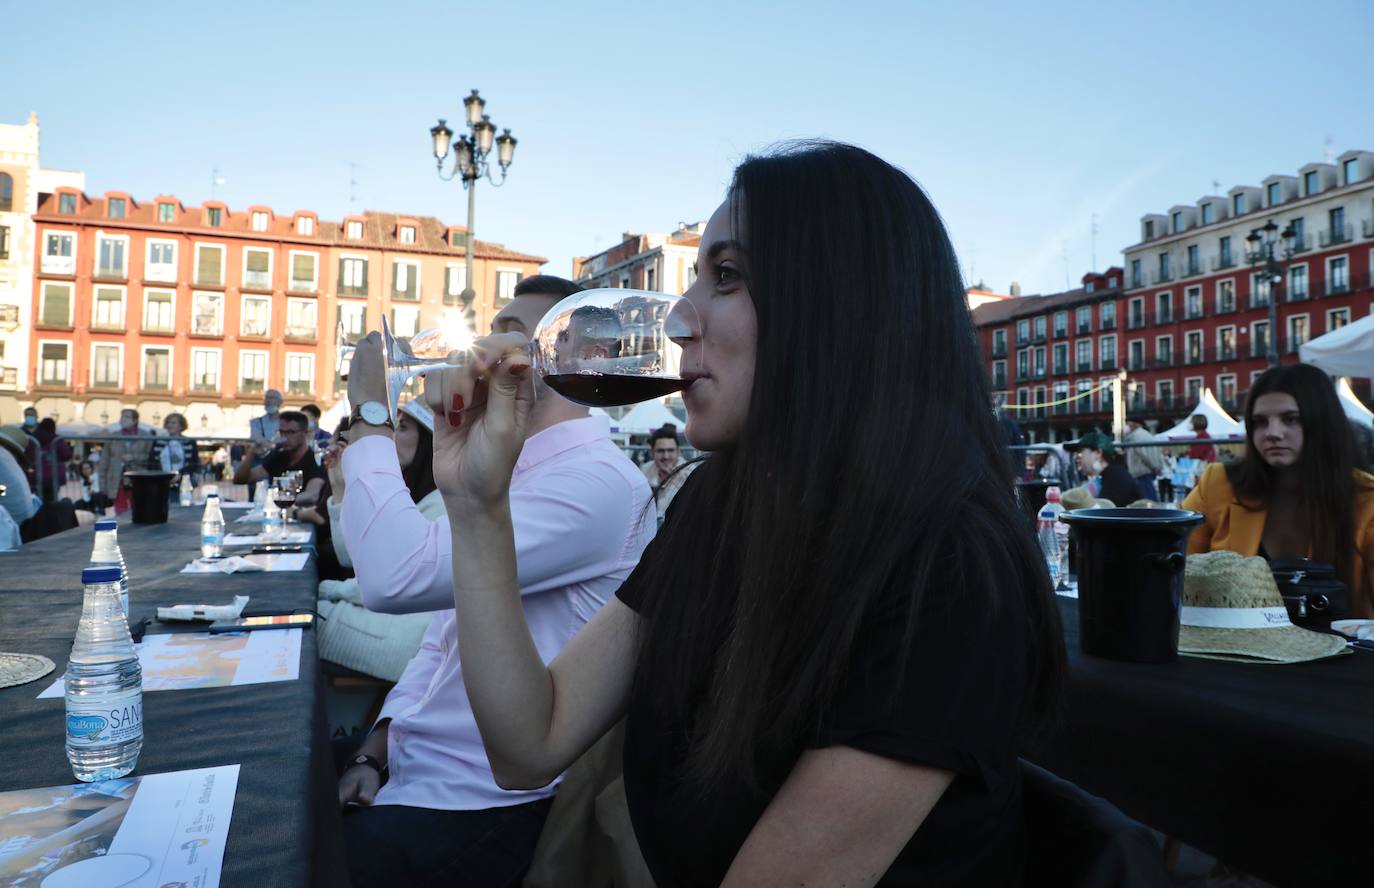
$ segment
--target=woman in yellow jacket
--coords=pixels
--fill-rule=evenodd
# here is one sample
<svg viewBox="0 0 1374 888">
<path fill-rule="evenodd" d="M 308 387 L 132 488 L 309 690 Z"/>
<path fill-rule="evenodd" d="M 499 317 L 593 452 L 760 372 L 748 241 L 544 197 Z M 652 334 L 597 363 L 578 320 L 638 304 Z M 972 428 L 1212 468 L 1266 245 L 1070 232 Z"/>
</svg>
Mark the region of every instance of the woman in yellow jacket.
<svg viewBox="0 0 1374 888">
<path fill-rule="evenodd" d="M 1206 520 L 1189 537 L 1188 554 L 1224 549 L 1272 560 L 1309 558 L 1334 565 L 1348 589 L 1351 617 L 1374 618 L 1374 477 L 1355 468 L 1353 435 L 1330 378 L 1311 365 L 1300 364 L 1271 368 L 1254 382 L 1246 407 L 1247 438 L 1244 457 L 1233 465 L 1211 464 L 1183 506 L 1203 513 Z"/>
</svg>

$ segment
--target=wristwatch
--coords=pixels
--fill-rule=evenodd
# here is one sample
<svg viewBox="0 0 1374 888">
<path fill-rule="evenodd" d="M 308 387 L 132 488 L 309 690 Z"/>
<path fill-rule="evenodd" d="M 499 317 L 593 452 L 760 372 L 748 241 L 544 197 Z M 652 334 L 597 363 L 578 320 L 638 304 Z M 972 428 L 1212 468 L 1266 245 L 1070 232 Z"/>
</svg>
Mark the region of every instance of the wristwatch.
<svg viewBox="0 0 1374 888">
<path fill-rule="evenodd" d="M 354 408 L 351 415 L 351 422 L 362 422 L 376 426 L 384 426 L 394 431 L 394 424 L 390 417 L 387 407 L 384 403 L 377 401 L 365 401 Z"/>
<path fill-rule="evenodd" d="M 384 772 L 386 766 L 381 763 L 376 757 L 366 754 L 359 754 L 352 759 L 350 763 L 350 767 L 361 766 L 366 766 L 371 768 L 380 774 Z"/>
</svg>

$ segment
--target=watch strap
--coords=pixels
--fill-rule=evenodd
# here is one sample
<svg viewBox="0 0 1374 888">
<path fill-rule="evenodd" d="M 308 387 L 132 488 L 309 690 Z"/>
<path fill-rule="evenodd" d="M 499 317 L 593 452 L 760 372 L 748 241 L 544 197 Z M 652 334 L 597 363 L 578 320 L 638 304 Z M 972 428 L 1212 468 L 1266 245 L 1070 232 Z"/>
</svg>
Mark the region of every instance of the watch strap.
<svg viewBox="0 0 1374 888">
<path fill-rule="evenodd" d="M 350 415 L 350 424 L 355 423 L 364 423 L 370 425 L 380 425 L 395 431 L 395 425 L 389 416 L 380 423 L 372 423 L 362 416 L 362 404 L 355 405 Z"/>
<path fill-rule="evenodd" d="M 380 774 L 384 772 L 385 766 L 374 756 L 367 754 L 359 754 L 350 761 L 350 767 L 361 766 L 366 766 L 371 768 Z"/>
</svg>

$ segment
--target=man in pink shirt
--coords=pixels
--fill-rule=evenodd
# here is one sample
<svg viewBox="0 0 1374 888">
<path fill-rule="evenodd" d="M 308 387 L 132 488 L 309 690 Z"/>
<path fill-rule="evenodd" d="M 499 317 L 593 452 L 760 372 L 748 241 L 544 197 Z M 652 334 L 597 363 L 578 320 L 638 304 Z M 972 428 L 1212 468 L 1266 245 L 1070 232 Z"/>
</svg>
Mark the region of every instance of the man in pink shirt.
<svg viewBox="0 0 1374 888">
<path fill-rule="evenodd" d="M 349 867 L 354 888 L 373 885 L 426 884 L 516 885 L 528 866 L 557 783 L 536 791 L 508 791 L 495 784 L 469 704 L 456 649 L 449 520 L 429 522 L 412 502 L 401 475 L 390 431 L 369 402 L 384 402 L 379 340 L 375 334 L 358 345 L 350 372 L 349 398 L 356 409 L 342 463 L 347 486 L 340 519 L 365 606 L 386 614 L 436 611 L 419 650 L 388 697 L 373 729 L 343 772 L 339 783 Z M 628 577 L 654 532 L 655 515 L 645 477 L 609 439 L 609 423 L 541 385 L 510 492 L 525 616 L 542 657 L 549 662 Z M 577 289 L 573 283 L 546 275 L 524 280 L 493 323 L 493 331 L 530 333 L 552 304 Z"/>
</svg>

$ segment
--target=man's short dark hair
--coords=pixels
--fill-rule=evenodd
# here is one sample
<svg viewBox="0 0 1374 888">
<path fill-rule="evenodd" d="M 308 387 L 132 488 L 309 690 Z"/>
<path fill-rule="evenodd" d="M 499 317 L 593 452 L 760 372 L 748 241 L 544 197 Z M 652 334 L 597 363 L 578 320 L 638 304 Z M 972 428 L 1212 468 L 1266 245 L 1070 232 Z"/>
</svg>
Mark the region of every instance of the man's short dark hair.
<svg viewBox="0 0 1374 888">
<path fill-rule="evenodd" d="M 304 404 L 300 409 L 300 412 L 308 414 L 318 421 L 321 416 L 321 411 L 319 407 L 312 403 Z"/>
<path fill-rule="evenodd" d="M 582 289 L 580 285 L 570 280 L 552 275 L 537 275 L 524 278 L 517 283 L 512 294 L 516 297 L 523 295 L 543 295 L 561 299 L 578 292 Z"/>
<path fill-rule="evenodd" d="M 284 411 L 279 414 L 279 424 L 282 422 L 292 422 L 298 424 L 302 430 L 308 429 L 309 422 L 307 416 L 303 413 L 299 411 Z"/>
<path fill-rule="evenodd" d="M 675 445 L 678 443 L 676 425 L 671 423 L 667 423 L 650 433 L 650 445 L 651 449 L 655 446 L 657 441 L 661 439 L 669 439 L 673 441 Z"/>
</svg>

